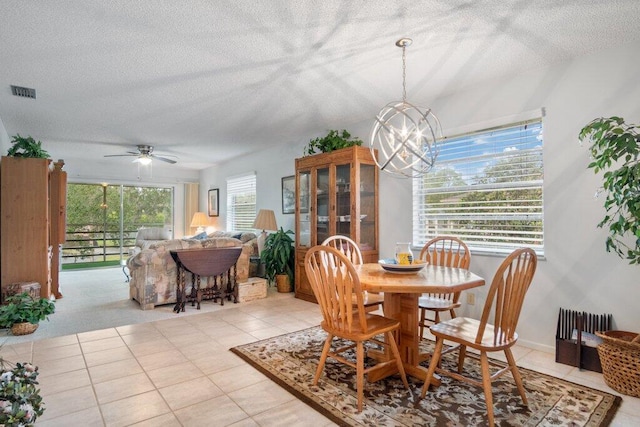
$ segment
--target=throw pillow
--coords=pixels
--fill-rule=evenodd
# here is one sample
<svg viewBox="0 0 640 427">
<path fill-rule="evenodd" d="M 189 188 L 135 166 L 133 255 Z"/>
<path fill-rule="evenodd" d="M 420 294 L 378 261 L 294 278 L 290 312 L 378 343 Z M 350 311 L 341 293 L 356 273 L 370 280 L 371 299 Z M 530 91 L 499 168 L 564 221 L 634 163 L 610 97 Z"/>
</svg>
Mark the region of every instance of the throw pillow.
<svg viewBox="0 0 640 427">
<path fill-rule="evenodd" d="M 208 236 L 206 232 L 202 232 L 198 234 L 194 236 L 193 235 L 193 239 L 198 240 L 204 240 L 208 238 Z"/>
</svg>

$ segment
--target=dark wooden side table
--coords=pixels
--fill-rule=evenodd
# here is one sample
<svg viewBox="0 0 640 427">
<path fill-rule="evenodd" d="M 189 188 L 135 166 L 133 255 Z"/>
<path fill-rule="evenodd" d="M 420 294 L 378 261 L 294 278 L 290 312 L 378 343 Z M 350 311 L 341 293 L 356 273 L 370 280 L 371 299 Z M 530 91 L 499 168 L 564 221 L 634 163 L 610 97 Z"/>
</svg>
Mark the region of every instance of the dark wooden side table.
<svg viewBox="0 0 640 427">
<path fill-rule="evenodd" d="M 177 265 L 177 288 L 176 295 L 177 301 L 173 311 L 177 313 L 185 311 L 185 303 L 187 299 L 197 302 L 197 309 L 200 309 L 200 303 L 203 298 L 216 300 L 220 297 L 222 306 L 226 297 L 230 302 L 232 295 L 234 299 L 234 304 L 238 302 L 236 263 L 242 251 L 242 247 L 232 247 L 230 248 L 202 248 L 175 250 L 171 250 L 170 254 Z M 192 274 L 192 284 L 190 296 L 186 296 L 186 270 Z M 201 288 L 201 277 L 213 277 L 214 282 L 212 286 Z"/>
</svg>

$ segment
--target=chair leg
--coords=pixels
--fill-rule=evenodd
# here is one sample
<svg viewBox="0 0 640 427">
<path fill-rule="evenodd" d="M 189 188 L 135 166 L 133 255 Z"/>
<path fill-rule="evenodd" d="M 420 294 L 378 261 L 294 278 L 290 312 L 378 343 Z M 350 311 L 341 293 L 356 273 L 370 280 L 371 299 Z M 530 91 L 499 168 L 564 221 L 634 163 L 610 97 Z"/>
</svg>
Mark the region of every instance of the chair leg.
<svg viewBox="0 0 640 427">
<path fill-rule="evenodd" d="M 356 383 L 357 393 L 357 412 L 360 413 L 363 407 L 363 397 L 364 375 L 364 349 L 362 341 L 358 341 L 357 344 L 356 359 L 357 357 L 356 366 L 356 371 L 357 379 Z"/>
<path fill-rule="evenodd" d="M 323 349 L 316 372 L 313 383 L 313 385 L 317 385 L 318 382 L 323 370 L 328 354 L 330 350 L 333 337 L 330 333 L 325 341 Z"/>
<path fill-rule="evenodd" d="M 513 376 L 521 396 L 524 405 L 529 405 L 527 400 L 526 395 L 521 376 L 517 367 L 512 353 L 510 347 L 504 350 L 508 362 L 511 369 L 511 372 Z"/>
<path fill-rule="evenodd" d="M 482 351 L 480 355 L 482 372 L 482 380 L 485 397 L 485 400 L 487 408 L 487 414 L 489 422 L 489 426 L 492 427 L 494 426 L 494 421 L 493 404 L 491 384 L 491 377 L 489 367 L 488 357 L 486 352 Z"/>
<path fill-rule="evenodd" d="M 452 319 L 456 318 L 456 314 L 454 309 L 450 309 L 449 311 L 450 311 L 451 320 Z"/>
<path fill-rule="evenodd" d="M 426 309 L 424 308 L 420 308 L 420 312 L 419 331 L 419 336 L 421 340 L 423 338 L 425 323 L 425 317 Z"/>
<path fill-rule="evenodd" d="M 464 362 L 466 355 L 466 346 L 462 345 L 459 346 L 458 365 L 458 373 L 462 373 L 463 369 Z"/>
<path fill-rule="evenodd" d="M 397 362 L 398 369 L 402 379 L 403 383 L 407 389 L 411 394 L 411 391 L 407 380 L 406 375 L 402 361 L 400 355 L 393 332 L 390 331 L 386 333 L 387 335 L 386 339 L 388 340 L 390 347 L 395 358 Z"/>
<path fill-rule="evenodd" d="M 434 352 L 429 363 L 429 368 L 426 379 L 423 385 L 421 392 L 421 398 L 425 397 L 431 381 L 435 372 L 437 366 L 439 362 L 444 342 L 444 339 L 437 337 Z"/>
</svg>

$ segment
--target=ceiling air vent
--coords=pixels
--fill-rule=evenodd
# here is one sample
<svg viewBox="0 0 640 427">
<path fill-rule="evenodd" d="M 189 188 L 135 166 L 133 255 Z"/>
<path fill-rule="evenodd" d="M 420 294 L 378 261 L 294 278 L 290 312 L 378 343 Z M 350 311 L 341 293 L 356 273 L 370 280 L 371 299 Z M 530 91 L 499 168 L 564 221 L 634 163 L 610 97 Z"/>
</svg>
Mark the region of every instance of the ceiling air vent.
<svg viewBox="0 0 640 427">
<path fill-rule="evenodd" d="M 36 90 L 31 88 L 22 87 L 11 85 L 12 94 L 16 96 L 28 98 L 36 99 Z"/>
</svg>

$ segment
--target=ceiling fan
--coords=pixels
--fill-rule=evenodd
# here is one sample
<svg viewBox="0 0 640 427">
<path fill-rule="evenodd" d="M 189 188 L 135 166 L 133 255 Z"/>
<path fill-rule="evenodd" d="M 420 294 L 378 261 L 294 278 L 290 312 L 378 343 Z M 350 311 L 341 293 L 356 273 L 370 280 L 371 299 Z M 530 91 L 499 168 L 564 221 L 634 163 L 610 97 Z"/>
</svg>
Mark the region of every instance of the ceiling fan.
<svg viewBox="0 0 640 427">
<path fill-rule="evenodd" d="M 114 157 L 129 156 L 138 157 L 133 161 L 143 165 L 147 165 L 151 163 L 153 159 L 157 159 L 157 160 L 172 164 L 176 164 L 176 160 L 170 159 L 169 158 L 153 154 L 153 146 L 147 145 L 137 145 L 137 152 L 130 151 L 126 152 L 129 154 L 110 155 L 106 155 L 103 157 Z"/>
</svg>

